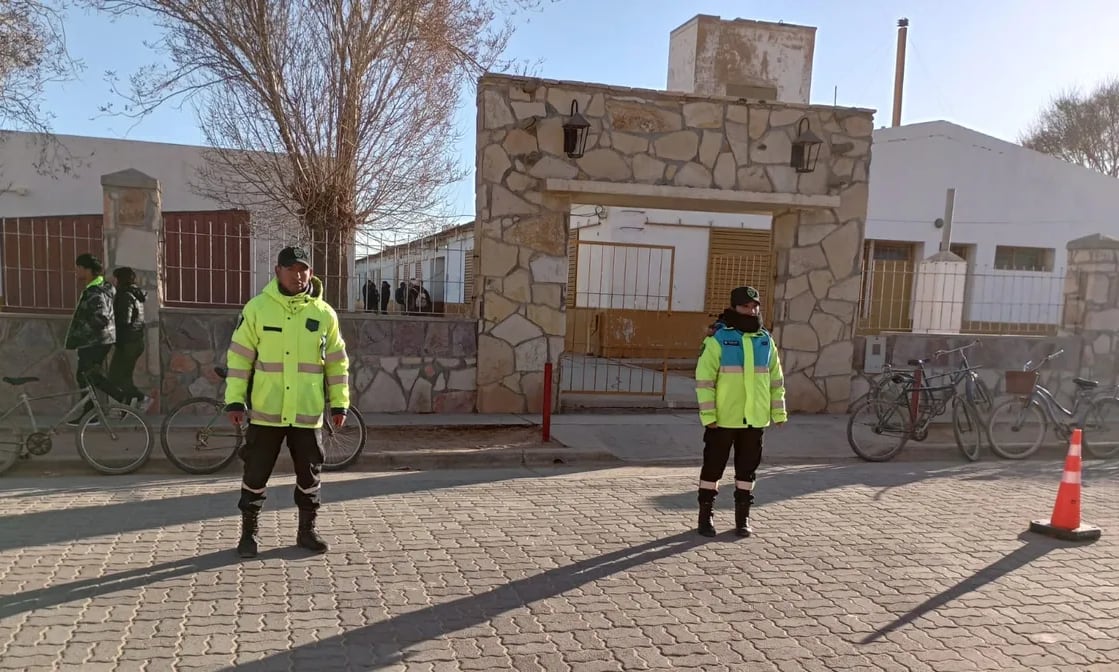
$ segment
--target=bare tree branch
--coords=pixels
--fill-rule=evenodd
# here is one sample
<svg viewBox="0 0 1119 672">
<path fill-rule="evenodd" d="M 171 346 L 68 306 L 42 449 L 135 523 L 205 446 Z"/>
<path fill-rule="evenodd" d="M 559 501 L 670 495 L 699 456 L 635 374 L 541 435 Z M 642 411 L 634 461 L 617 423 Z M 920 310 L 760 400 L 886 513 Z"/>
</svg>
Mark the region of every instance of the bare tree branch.
<svg viewBox="0 0 1119 672">
<path fill-rule="evenodd" d="M 40 174 L 56 177 L 73 171 L 77 163 L 63 144 L 50 132 L 53 114 L 41 108 L 40 103 L 46 85 L 73 79 L 82 71 L 84 65 L 71 57 L 66 47 L 66 35 L 63 21 L 66 5 L 63 0 L 0 0 L 0 128 L 37 133 L 38 155 L 34 166 Z M 8 133 L 0 132 L 0 144 L 10 139 Z M 0 193 L 8 187 L 0 179 Z"/>
<path fill-rule="evenodd" d="M 124 0 L 82 0 L 112 14 L 139 12 L 152 16 L 165 37 L 154 47 L 168 58 L 166 66 L 143 68 L 132 75 L 123 114 L 140 117 L 175 99 L 194 105 L 205 140 L 212 148 L 194 186 L 201 193 L 230 206 L 251 209 L 257 222 L 299 222 L 309 233 L 334 235 L 339 245 L 348 245 L 358 231 L 403 228 L 431 221 L 425 214 L 437 210 L 444 190 L 467 174 L 456 162 L 453 119 L 461 95 L 482 71 L 509 67 L 500 58 L 512 33 L 511 15 L 552 0 Z"/>
<path fill-rule="evenodd" d="M 1066 161 L 1084 166 L 1113 177 L 1119 177 L 1119 79 L 1113 79 L 1102 83 L 1087 96 L 1074 89 L 1057 95 L 1039 117 L 1018 139 L 1023 146 L 1058 157 Z"/>
</svg>

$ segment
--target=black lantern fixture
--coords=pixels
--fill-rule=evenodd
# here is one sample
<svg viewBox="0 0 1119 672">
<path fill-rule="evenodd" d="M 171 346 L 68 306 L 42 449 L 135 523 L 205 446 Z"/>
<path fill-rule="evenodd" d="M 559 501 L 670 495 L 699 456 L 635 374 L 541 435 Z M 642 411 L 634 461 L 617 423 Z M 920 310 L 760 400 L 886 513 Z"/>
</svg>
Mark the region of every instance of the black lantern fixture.
<svg viewBox="0 0 1119 672">
<path fill-rule="evenodd" d="M 578 104 L 576 100 L 572 100 L 571 107 L 571 116 L 563 125 L 564 150 L 568 157 L 577 159 L 583 156 L 589 132 L 590 124 L 578 111 Z"/>
<path fill-rule="evenodd" d="M 811 131 L 808 118 L 801 118 L 797 128 L 798 134 L 792 144 L 790 165 L 794 167 L 797 173 L 810 173 L 815 170 L 823 140 Z"/>
</svg>

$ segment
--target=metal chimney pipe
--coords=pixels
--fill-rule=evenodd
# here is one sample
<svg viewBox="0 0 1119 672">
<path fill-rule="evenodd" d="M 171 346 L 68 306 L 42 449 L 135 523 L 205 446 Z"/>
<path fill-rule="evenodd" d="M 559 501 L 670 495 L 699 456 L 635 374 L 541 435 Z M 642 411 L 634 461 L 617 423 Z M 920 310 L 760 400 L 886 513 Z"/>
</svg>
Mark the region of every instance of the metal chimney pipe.
<svg viewBox="0 0 1119 672">
<path fill-rule="evenodd" d="M 898 27 L 896 59 L 892 126 L 897 128 L 901 123 L 902 97 L 903 89 L 907 35 L 909 20 L 905 18 L 900 18 L 897 23 Z"/>
</svg>

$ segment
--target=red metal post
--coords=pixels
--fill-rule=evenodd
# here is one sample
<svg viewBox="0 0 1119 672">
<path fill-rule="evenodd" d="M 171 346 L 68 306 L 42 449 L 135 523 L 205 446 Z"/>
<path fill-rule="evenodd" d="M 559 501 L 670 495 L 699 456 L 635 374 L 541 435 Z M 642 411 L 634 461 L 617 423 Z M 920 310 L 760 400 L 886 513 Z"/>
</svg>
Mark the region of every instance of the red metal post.
<svg viewBox="0 0 1119 672">
<path fill-rule="evenodd" d="M 917 421 L 919 410 L 919 405 L 922 383 L 922 370 L 918 367 L 914 372 L 914 388 L 911 397 L 911 421 L 915 427 Z"/>
<path fill-rule="evenodd" d="M 544 368 L 542 422 L 542 437 L 544 442 L 550 441 L 550 423 L 552 407 L 552 386 L 553 364 L 547 361 Z"/>
</svg>

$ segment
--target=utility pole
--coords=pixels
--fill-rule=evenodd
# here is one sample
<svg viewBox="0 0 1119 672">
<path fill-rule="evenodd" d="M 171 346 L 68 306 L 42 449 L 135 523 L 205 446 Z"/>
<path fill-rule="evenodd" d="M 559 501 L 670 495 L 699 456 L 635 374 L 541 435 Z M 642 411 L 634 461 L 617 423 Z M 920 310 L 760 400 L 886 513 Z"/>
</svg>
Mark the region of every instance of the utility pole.
<svg viewBox="0 0 1119 672">
<path fill-rule="evenodd" d="M 908 18 L 900 18 L 897 23 L 898 27 L 896 59 L 892 126 L 897 128 L 901 123 L 902 98 L 904 77 L 907 34 L 909 22 Z"/>
<path fill-rule="evenodd" d="M 944 219 L 944 223 L 942 231 L 942 238 L 939 249 L 941 253 L 950 251 L 951 242 L 952 224 L 954 208 L 955 188 L 947 188 Z"/>
</svg>

